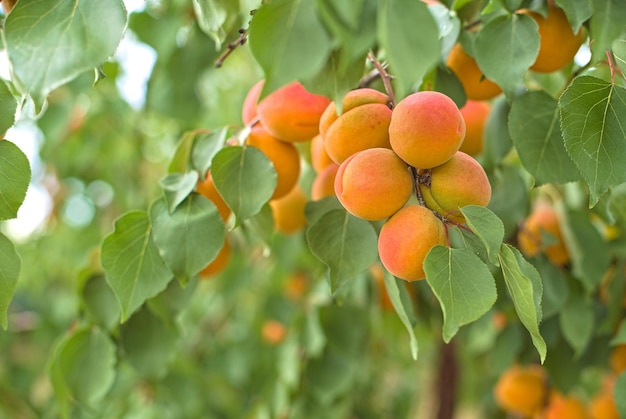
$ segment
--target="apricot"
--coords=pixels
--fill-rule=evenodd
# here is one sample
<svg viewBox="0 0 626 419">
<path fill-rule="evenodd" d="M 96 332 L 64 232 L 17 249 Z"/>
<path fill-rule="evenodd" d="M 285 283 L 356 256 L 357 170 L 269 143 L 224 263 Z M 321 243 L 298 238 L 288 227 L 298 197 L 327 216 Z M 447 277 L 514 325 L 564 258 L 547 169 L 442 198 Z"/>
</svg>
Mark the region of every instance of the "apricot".
<svg viewBox="0 0 626 419">
<path fill-rule="evenodd" d="M 385 222 L 381 229 L 378 240 L 378 251 L 381 262 L 390 273 L 399 278 L 409 281 L 421 280 L 425 278 L 423 263 L 426 256 L 432 247 L 436 245 L 446 245 L 447 241 L 445 228 L 442 222 L 428 209 L 419 205 L 411 204 L 401 209 Z"/>
<path fill-rule="evenodd" d="M 388 218 L 402 207 L 409 199 L 413 190 L 413 180 L 406 163 L 391 150 L 386 148 L 372 148 L 355 153 L 341 164 L 335 178 L 334 189 L 339 200 L 348 212 L 360 218 L 373 221 Z"/>
<path fill-rule="evenodd" d="M 227 237 L 222 247 L 213 261 L 208 264 L 199 274 L 200 279 L 206 279 L 215 275 L 220 272 L 224 270 L 230 260 L 231 254 L 231 245 Z"/>
<path fill-rule="evenodd" d="M 210 171 L 207 171 L 205 179 L 198 181 L 196 188 L 197 192 L 204 196 L 215 204 L 222 219 L 225 223 L 227 221 L 231 213 L 231 210 L 223 199 L 215 186 L 214 182 L 211 175 Z"/>
<path fill-rule="evenodd" d="M 322 198 L 335 195 L 334 183 L 339 167 L 339 165 L 333 162 L 332 165 L 328 166 L 322 171 L 317 175 L 313 181 L 311 189 L 311 197 L 314 201 L 322 199 Z"/>
<path fill-rule="evenodd" d="M 474 100 L 485 100 L 493 98 L 502 92 L 501 88 L 494 82 L 484 77 L 474 58 L 465 52 L 460 43 L 456 43 L 453 47 L 450 52 L 447 59 L 447 65 L 460 81 L 466 94 L 467 99 Z"/>
<path fill-rule="evenodd" d="M 430 184 L 420 184 L 420 190 L 427 207 L 433 210 L 455 222 L 464 223 L 465 219 L 460 210 L 462 206 L 470 205 L 487 206 L 491 198 L 491 188 L 488 177 L 480 164 L 473 158 L 467 154 L 459 151 L 446 163 L 431 169 Z"/>
<path fill-rule="evenodd" d="M 613 395 L 608 392 L 600 392 L 591 399 L 589 406 L 589 411 L 591 419 L 619 419 L 619 416 Z"/>
<path fill-rule="evenodd" d="M 284 286 L 284 293 L 287 298 L 292 301 L 296 302 L 302 300 L 308 289 L 310 280 L 308 276 L 303 272 L 294 272 L 287 277 Z"/>
<path fill-rule="evenodd" d="M 436 167 L 448 161 L 458 150 L 465 137 L 466 128 L 464 119 L 454 101 L 443 93 L 431 91 L 422 91 L 410 95 L 398 102 L 392 113 L 389 129 L 389 136 L 391 147 L 405 162 L 414 167 L 424 169 Z"/>
<path fill-rule="evenodd" d="M 557 393 L 553 393 L 550 398 L 549 402 L 543 413 L 543 419 L 561 419 L 565 418 L 570 419 L 587 419 L 589 418 L 586 407 L 576 396 L 564 396 Z"/>
<path fill-rule="evenodd" d="M 484 129 L 486 121 L 491 109 L 489 103 L 485 101 L 480 101 L 468 100 L 466 103 L 460 110 L 466 124 L 466 133 L 465 138 L 459 150 L 473 156 L 480 154 L 483 150 L 484 136 Z"/>
<path fill-rule="evenodd" d="M 305 213 L 305 207 L 308 200 L 306 196 L 300 187 L 297 184 L 291 191 L 284 196 L 278 199 L 270 200 L 269 204 L 272 210 L 275 230 L 284 234 L 292 234 L 300 230 L 305 226 L 307 221 Z"/>
<path fill-rule="evenodd" d="M 275 345 L 281 343 L 284 339 L 286 335 L 286 329 L 284 325 L 280 322 L 276 320 L 271 319 L 264 322 L 261 329 L 261 336 L 265 342 L 271 345 Z"/>
<path fill-rule="evenodd" d="M 341 115 L 337 115 L 337 110 L 335 104 L 331 103 L 324 113 L 320 122 L 320 132 L 323 137 L 326 151 L 333 161 L 340 163 L 358 151 L 376 147 L 391 148 L 389 140 L 389 125 L 391 120 L 392 112 L 387 105 L 388 99 L 386 95 L 372 89 L 358 89 L 350 92 L 346 95 Z"/>
<path fill-rule="evenodd" d="M 546 377 L 543 368 L 537 365 L 532 365 L 524 367 L 519 365 L 513 365 L 500 376 L 494 388 L 494 397 L 497 404 L 501 409 L 508 413 L 515 414 L 526 417 L 530 417 L 541 411 L 544 404 L 548 396 L 548 390 L 546 382 Z"/>
<path fill-rule="evenodd" d="M 564 241 L 559 224 L 558 216 L 555 209 L 551 205 L 544 201 L 537 201 L 533 209 L 520 228 L 517 235 L 518 244 L 521 251 L 526 257 L 532 257 L 537 255 L 543 251 L 551 262 L 557 266 L 565 266 L 570 260 L 570 256 Z M 544 245 L 544 235 L 550 235 L 551 243 Z"/>
<path fill-rule="evenodd" d="M 538 56 L 530 69 L 537 72 L 546 73 L 552 72 L 561 69 L 571 62 L 584 40 L 585 36 L 582 28 L 574 35 L 566 15 L 563 10 L 549 2 L 549 7 L 547 15 L 545 18 L 538 13 L 524 9 L 519 12 L 527 14 L 535 20 L 539 27 L 540 45 Z"/>
<path fill-rule="evenodd" d="M 325 167 L 335 163 L 330 157 L 326 151 L 324 141 L 320 133 L 313 138 L 311 142 L 310 152 L 311 158 L 311 164 L 316 173 L 321 173 Z"/>
<path fill-rule="evenodd" d="M 618 374 L 626 370 L 626 344 L 621 344 L 616 346 L 615 346 L 611 352 L 609 360 L 610 365 L 612 370 Z"/>
<path fill-rule="evenodd" d="M 300 156 L 297 148 L 293 144 L 282 141 L 274 137 L 265 130 L 263 126 L 257 125 L 251 129 L 250 133 L 246 140 L 246 144 L 260 149 L 268 158 L 272 163 L 277 174 L 277 183 L 271 199 L 277 199 L 287 194 L 294 186 L 297 182 L 300 174 Z"/>
<path fill-rule="evenodd" d="M 250 124 L 257 116 L 257 105 L 258 99 L 264 84 L 264 80 L 260 80 L 251 87 L 246 96 L 242 108 L 242 120 L 245 125 Z"/>
<path fill-rule="evenodd" d="M 256 109 L 261 122 L 270 134 L 284 141 L 291 142 L 300 142 L 309 141 L 319 133 L 319 127 L 320 117 L 331 101 L 326 97 L 308 92 L 299 82 L 293 82 L 271 93 L 261 100 Z"/>
</svg>

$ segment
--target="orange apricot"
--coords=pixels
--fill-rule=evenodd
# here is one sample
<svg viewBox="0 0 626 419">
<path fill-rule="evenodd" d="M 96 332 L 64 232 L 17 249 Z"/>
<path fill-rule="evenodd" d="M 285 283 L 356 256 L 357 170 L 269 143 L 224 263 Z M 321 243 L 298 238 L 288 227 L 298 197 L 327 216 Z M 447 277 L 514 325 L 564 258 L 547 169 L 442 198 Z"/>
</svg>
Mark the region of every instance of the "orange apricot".
<svg viewBox="0 0 626 419">
<path fill-rule="evenodd" d="M 592 419 L 619 419 L 619 416 L 613 395 L 610 392 L 602 391 L 594 396 L 591 400 L 589 406 L 589 412 Z"/>
<path fill-rule="evenodd" d="M 308 199 L 300 187 L 297 184 L 289 193 L 278 199 L 270 200 L 269 204 L 272 210 L 275 229 L 284 234 L 292 234 L 300 230 L 305 226 L 307 221 L 305 213 L 305 209 Z"/>
<path fill-rule="evenodd" d="M 265 321 L 262 325 L 261 331 L 261 335 L 264 341 L 269 344 L 274 345 L 281 343 L 284 339 L 286 335 L 286 329 L 284 325 L 280 322 L 276 320 L 271 319 Z"/>
<path fill-rule="evenodd" d="M 322 198 L 335 195 L 334 183 L 339 167 L 339 165 L 333 162 L 332 165 L 327 166 L 326 168 L 317 175 L 313 181 L 311 189 L 311 197 L 314 201 L 322 199 Z"/>
<path fill-rule="evenodd" d="M 508 413 L 515 414 L 526 417 L 530 417 L 541 411 L 548 394 L 545 371 L 539 365 L 532 365 L 525 367 L 517 365 L 513 365 L 500 376 L 494 388 L 494 397 L 497 404 L 501 409 Z"/>
<path fill-rule="evenodd" d="M 450 52 L 447 59 L 447 65 L 457 77 L 461 83 L 468 99 L 473 100 L 485 100 L 493 98 L 502 92 L 501 88 L 494 82 L 484 77 L 474 58 L 465 52 L 460 43 L 456 43 L 453 47 Z"/>
<path fill-rule="evenodd" d="M 207 171 L 205 179 L 198 181 L 196 188 L 197 192 L 204 196 L 215 204 L 222 219 L 225 223 L 227 221 L 231 213 L 231 210 L 221 196 L 214 184 L 210 171 Z"/>
<path fill-rule="evenodd" d="M 300 301 L 303 297 L 307 291 L 309 287 L 309 279 L 307 275 L 303 272 L 294 272 L 287 277 L 284 286 L 284 293 L 287 298 L 293 301 Z"/>
<path fill-rule="evenodd" d="M 242 108 L 242 120 L 245 125 L 250 124 L 257 116 L 257 105 L 258 99 L 264 84 L 264 80 L 260 80 L 251 87 L 246 96 Z"/>
<path fill-rule="evenodd" d="M 419 184 L 420 190 L 427 207 L 452 220 L 459 223 L 464 223 L 465 219 L 459 208 L 469 205 L 487 206 L 491 198 L 491 187 L 487 176 L 483 168 L 473 157 L 459 151 L 446 163 L 431 169 L 430 184 Z"/>
<path fill-rule="evenodd" d="M 484 101 L 478 101 L 468 100 L 466 103 L 460 110 L 466 124 L 466 133 L 465 138 L 459 150 L 473 156 L 477 155 L 482 152 L 484 140 L 484 127 L 491 108 L 488 102 Z"/>
<path fill-rule="evenodd" d="M 277 184 L 271 199 L 279 198 L 285 195 L 292 189 L 298 180 L 300 172 L 300 156 L 298 150 L 293 144 L 282 141 L 274 137 L 265 130 L 260 124 L 251 129 L 249 136 L 246 140 L 246 144 L 260 149 L 268 158 L 273 164 L 277 174 Z"/>
<path fill-rule="evenodd" d="M 575 396 L 564 396 L 554 392 L 550 397 L 549 402 L 543 412 L 543 419 L 587 419 L 589 418 L 585 404 Z"/>
<path fill-rule="evenodd" d="M 427 208 L 412 204 L 402 208 L 384 223 L 381 229 L 378 240 L 378 251 L 381 262 L 390 273 L 397 277 L 410 282 L 425 279 L 423 264 L 424 260 L 430 249 L 436 245 L 446 245 L 447 242 L 445 228 L 442 222 Z"/>
<path fill-rule="evenodd" d="M 624 371 L 626 371 L 626 344 L 619 344 L 613 348 L 610 355 L 609 362 L 612 370 L 619 374 Z"/>
<path fill-rule="evenodd" d="M 256 110 L 263 126 L 274 136 L 284 141 L 291 142 L 302 142 L 310 140 L 319 133 L 319 124 L 321 115 L 331 101 L 326 97 L 308 92 L 299 82 L 293 82 L 271 93 L 261 100 Z"/>
<path fill-rule="evenodd" d="M 388 96 L 386 94 L 374 89 L 368 88 L 350 90 L 344 97 L 342 101 L 342 114 L 362 105 L 375 103 L 382 104 L 387 104 L 389 100 Z M 335 120 L 339 118 L 338 110 L 335 103 L 331 102 L 325 110 L 320 119 L 319 130 L 321 135 L 324 136 L 326 132 Z"/>
<path fill-rule="evenodd" d="M 413 190 L 413 181 L 407 165 L 392 150 L 385 148 L 372 148 L 355 153 L 340 165 L 335 178 L 334 189 L 339 200 L 348 212 L 360 218 L 373 221 L 387 218 L 400 209 L 409 199 Z"/>
<path fill-rule="evenodd" d="M 330 157 L 326 151 L 324 141 L 320 133 L 312 139 L 311 144 L 310 152 L 311 158 L 311 164 L 316 173 L 321 173 L 324 168 L 330 165 L 335 163 Z"/>
<path fill-rule="evenodd" d="M 222 247 L 213 261 L 208 264 L 199 274 L 200 279 L 205 279 L 211 277 L 224 270 L 230 260 L 231 254 L 231 245 L 227 237 Z"/>
<path fill-rule="evenodd" d="M 393 311 L 395 310 L 384 281 L 384 275 L 385 275 L 383 266 L 377 262 L 370 266 L 369 272 L 372 277 L 377 289 L 378 300 L 382 309 L 386 311 Z M 411 286 L 410 282 L 404 282 L 405 288 L 413 300 L 415 297 L 415 289 Z"/>
<path fill-rule="evenodd" d="M 526 257 L 532 257 L 544 252 L 549 260 L 556 266 L 563 266 L 570 262 L 570 255 L 564 241 L 559 223 L 557 212 L 551 205 L 544 201 L 537 201 L 533 209 L 520 228 L 517 235 L 518 244 L 521 251 Z M 551 243 L 544 246 L 544 235 L 550 235 Z"/>
<path fill-rule="evenodd" d="M 392 149 L 406 162 L 413 167 L 424 169 L 436 167 L 448 161 L 458 150 L 465 137 L 466 128 L 464 119 L 454 101 L 443 93 L 431 91 L 422 91 L 410 95 L 398 102 L 392 113 L 389 129 L 389 137 Z"/>
<path fill-rule="evenodd" d="M 549 7 L 547 15 L 545 18 L 538 13 L 524 9 L 519 12 L 527 14 L 535 20 L 539 27 L 540 45 L 538 56 L 530 69 L 537 72 L 546 73 L 552 72 L 561 69 L 571 62 L 584 40 L 585 36 L 582 28 L 574 35 L 566 15 L 563 10 L 549 2 Z"/>
</svg>

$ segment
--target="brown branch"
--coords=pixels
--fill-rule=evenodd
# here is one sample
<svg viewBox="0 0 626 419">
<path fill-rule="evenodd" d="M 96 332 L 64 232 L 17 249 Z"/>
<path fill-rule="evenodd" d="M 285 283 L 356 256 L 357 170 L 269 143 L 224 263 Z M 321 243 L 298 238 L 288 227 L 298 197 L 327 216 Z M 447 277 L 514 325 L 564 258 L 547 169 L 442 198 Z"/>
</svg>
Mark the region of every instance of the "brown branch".
<svg viewBox="0 0 626 419">
<path fill-rule="evenodd" d="M 446 344 L 442 342 L 441 344 L 438 381 L 436 385 L 439 404 L 436 413 L 436 419 L 452 419 L 454 415 L 457 390 L 458 386 L 459 370 L 456 354 L 454 341 L 449 342 L 451 343 Z"/>
<path fill-rule="evenodd" d="M 246 43 L 247 39 L 248 31 L 247 29 L 239 29 L 240 36 L 233 42 L 227 45 L 227 50 L 219 56 L 215 63 L 216 68 L 220 68 L 224 62 L 237 47 Z"/>
<path fill-rule="evenodd" d="M 370 50 L 367 56 L 374 66 L 378 72 L 381 78 L 386 91 L 389 98 L 389 107 L 393 109 L 395 107 L 396 101 L 395 95 L 392 88 L 391 81 L 392 77 L 387 73 L 384 67 L 378 60 Z"/>
</svg>

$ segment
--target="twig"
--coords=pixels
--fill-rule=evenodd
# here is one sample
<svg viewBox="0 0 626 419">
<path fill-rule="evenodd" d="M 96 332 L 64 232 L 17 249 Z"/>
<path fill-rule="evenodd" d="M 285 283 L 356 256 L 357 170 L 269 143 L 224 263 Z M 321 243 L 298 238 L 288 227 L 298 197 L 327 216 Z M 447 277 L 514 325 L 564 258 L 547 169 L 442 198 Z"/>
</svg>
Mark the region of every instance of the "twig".
<svg viewBox="0 0 626 419">
<path fill-rule="evenodd" d="M 367 87 L 375 80 L 380 77 L 380 74 L 376 68 L 372 69 L 369 73 L 362 77 L 358 85 L 359 88 L 363 88 Z"/>
<path fill-rule="evenodd" d="M 227 50 L 223 54 L 219 56 L 215 63 L 215 67 L 220 68 L 224 62 L 237 47 L 246 43 L 248 33 L 247 29 L 239 29 L 240 36 L 233 42 L 227 45 Z"/>
<path fill-rule="evenodd" d="M 606 50 L 606 55 L 608 60 L 611 76 L 611 84 L 615 86 L 615 65 L 613 60 L 612 55 L 610 50 Z"/>
<path fill-rule="evenodd" d="M 386 71 L 383 65 L 379 62 L 371 51 L 368 54 L 368 58 L 372 63 L 378 72 L 381 78 L 389 99 L 388 105 L 393 109 L 395 107 L 396 101 L 395 95 L 391 83 L 391 77 Z"/>
</svg>

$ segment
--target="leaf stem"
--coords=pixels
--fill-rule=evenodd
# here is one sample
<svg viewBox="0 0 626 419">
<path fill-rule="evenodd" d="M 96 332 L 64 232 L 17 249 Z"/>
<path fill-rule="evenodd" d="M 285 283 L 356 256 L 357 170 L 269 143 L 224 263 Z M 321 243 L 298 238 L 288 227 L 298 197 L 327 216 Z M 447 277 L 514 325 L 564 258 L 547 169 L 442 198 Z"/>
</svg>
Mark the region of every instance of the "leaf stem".
<svg viewBox="0 0 626 419">
<path fill-rule="evenodd" d="M 615 86 L 615 64 L 610 50 L 606 50 L 606 54 L 610 70 L 611 76 L 611 84 Z"/>
</svg>

